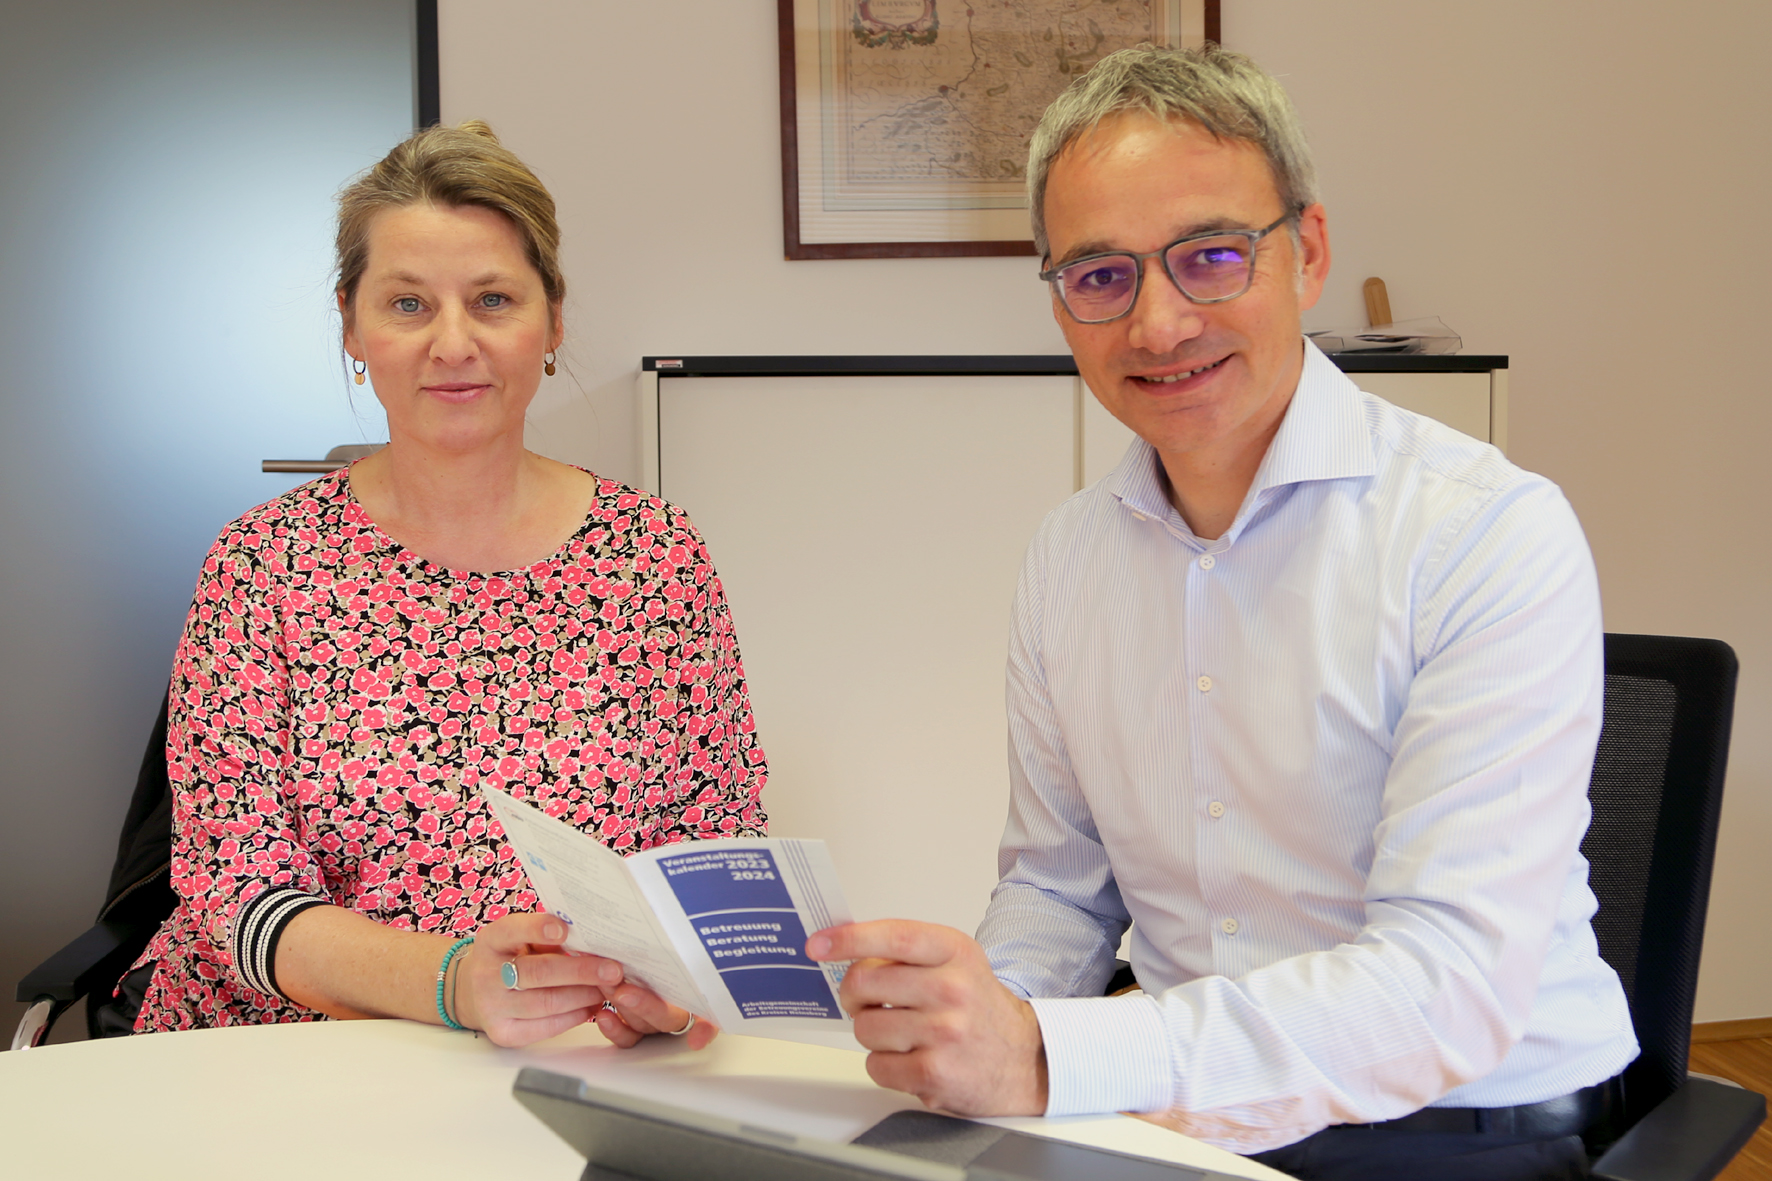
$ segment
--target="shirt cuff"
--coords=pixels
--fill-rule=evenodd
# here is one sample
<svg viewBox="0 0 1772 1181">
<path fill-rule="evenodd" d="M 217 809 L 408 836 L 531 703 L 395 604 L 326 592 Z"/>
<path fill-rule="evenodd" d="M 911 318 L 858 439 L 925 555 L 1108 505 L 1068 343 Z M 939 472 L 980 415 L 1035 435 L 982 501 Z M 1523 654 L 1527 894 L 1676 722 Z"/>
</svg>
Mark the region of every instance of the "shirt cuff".
<svg viewBox="0 0 1772 1181">
<path fill-rule="evenodd" d="M 1049 1117 L 1113 1112 L 1163 1110 L 1172 1105 L 1174 1082 L 1166 1029 L 1156 1001 L 1143 993 L 1120 997 L 1031 999 L 1040 1026 L 1047 1061 Z"/>
<path fill-rule="evenodd" d="M 275 974 L 275 954 L 277 945 L 288 923 L 300 912 L 315 906 L 328 905 L 329 901 L 290 887 L 273 887 L 253 897 L 239 908 L 234 921 L 232 951 L 236 970 L 242 981 L 252 989 L 288 1000 L 278 987 Z"/>
</svg>

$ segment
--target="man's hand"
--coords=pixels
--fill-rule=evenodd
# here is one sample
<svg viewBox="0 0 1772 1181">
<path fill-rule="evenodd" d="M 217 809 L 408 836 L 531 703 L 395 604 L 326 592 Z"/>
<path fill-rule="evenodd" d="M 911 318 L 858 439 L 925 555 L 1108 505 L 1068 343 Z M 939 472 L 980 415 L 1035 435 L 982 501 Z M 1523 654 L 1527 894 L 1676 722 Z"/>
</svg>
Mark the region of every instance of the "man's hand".
<svg viewBox="0 0 1772 1181">
<path fill-rule="evenodd" d="M 1047 1101 L 1046 1063 L 1040 1030 L 1033 1008 L 996 980 L 981 946 L 958 929 L 897 919 L 830 927 L 808 939 L 807 954 L 816 961 L 853 960 L 841 989 L 841 1002 L 854 1019 L 856 1038 L 870 1050 L 867 1071 L 878 1085 L 914 1094 L 928 1106 L 968 1116 L 1043 1115 Z"/>
</svg>

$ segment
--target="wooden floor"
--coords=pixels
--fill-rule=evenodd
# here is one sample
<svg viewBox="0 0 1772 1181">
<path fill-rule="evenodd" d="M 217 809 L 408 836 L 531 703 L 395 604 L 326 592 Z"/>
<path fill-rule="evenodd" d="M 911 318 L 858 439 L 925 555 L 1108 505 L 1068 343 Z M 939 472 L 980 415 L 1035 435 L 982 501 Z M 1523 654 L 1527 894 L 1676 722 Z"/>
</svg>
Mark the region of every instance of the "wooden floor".
<svg viewBox="0 0 1772 1181">
<path fill-rule="evenodd" d="M 1772 1039 L 1745 1039 L 1694 1044 L 1691 1048 L 1688 1067 L 1693 1071 L 1728 1079 L 1763 1094 L 1772 1095 Z M 1737 1157 L 1719 1176 L 1719 1181 L 1772 1181 L 1772 1119 L 1768 1119 Z"/>
</svg>

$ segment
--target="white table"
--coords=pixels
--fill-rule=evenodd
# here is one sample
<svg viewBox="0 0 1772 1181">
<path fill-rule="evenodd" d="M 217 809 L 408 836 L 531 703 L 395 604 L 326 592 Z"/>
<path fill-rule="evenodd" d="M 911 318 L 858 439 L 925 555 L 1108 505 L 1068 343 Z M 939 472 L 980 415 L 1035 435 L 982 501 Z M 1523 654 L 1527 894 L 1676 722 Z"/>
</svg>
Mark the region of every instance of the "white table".
<svg viewBox="0 0 1772 1181">
<path fill-rule="evenodd" d="M 209 1178 L 378 1178 L 575 1181 L 585 1162 L 510 1096 L 518 1068 L 533 1065 L 630 1093 L 794 1133 L 845 1141 L 892 1112 L 917 1105 L 910 1097 L 880 1089 L 867 1078 L 862 1054 L 727 1035 L 699 1054 L 672 1040 L 655 1037 L 633 1051 L 618 1051 L 588 1026 L 523 1051 L 501 1049 L 470 1035 L 396 1020 L 264 1026 L 138 1036 L 0 1054 L 0 1173 L 8 1177 L 204 1181 Z M 1065 1139 L 1253 1178 L 1283 1178 L 1281 1174 L 1139 1120 L 1110 1116 L 1084 1119 L 991 1121 Z"/>
</svg>

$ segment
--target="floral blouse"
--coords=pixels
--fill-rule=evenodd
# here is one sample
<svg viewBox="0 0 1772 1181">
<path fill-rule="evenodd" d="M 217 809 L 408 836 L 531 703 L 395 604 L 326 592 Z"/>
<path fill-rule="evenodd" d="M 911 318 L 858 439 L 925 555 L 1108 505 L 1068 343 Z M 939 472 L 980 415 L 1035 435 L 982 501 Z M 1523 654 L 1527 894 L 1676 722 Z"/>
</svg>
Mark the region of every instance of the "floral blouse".
<svg viewBox="0 0 1772 1181">
<path fill-rule="evenodd" d="M 476 788 L 490 783 L 624 851 L 700 837 L 763 834 L 766 761 L 756 736 L 730 616 L 707 551 L 686 515 L 661 499 L 603 478 L 583 526 L 552 558 L 523 570 L 492 574 L 454 572 L 429 563 L 383 534 L 354 499 L 342 469 L 254 509 L 226 528 L 207 556 L 173 667 L 167 762 L 175 800 L 171 882 L 181 901 L 136 965 L 157 964 L 136 1027 L 140 1031 L 317 1019 L 277 993 L 271 955 L 283 922 L 318 901 L 347 907 L 394 928 L 460 934 L 537 905 L 520 866 Z"/>
</svg>

